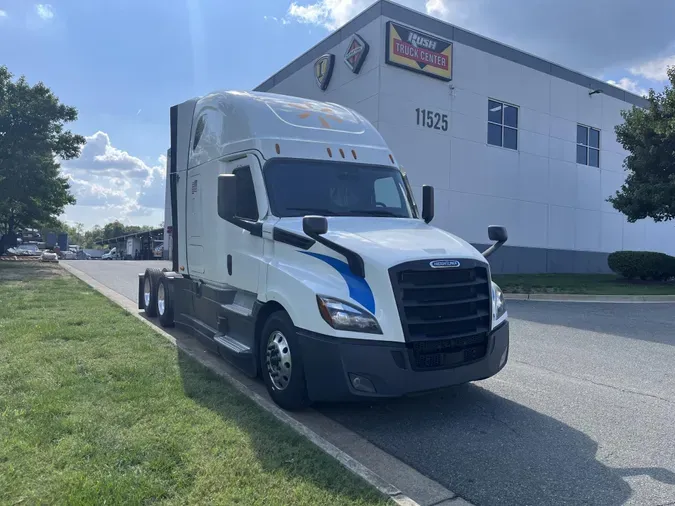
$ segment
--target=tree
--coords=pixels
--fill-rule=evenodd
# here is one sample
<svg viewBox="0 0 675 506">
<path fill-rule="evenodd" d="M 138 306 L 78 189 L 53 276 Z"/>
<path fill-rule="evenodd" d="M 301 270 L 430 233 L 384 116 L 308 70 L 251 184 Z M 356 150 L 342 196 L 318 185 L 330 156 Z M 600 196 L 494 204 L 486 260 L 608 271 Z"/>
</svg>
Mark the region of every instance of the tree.
<svg viewBox="0 0 675 506">
<path fill-rule="evenodd" d="M 102 229 L 99 225 L 95 225 L 92 229 L 85 231 L 85 238 L 82 245 L 86 248 L 94 248 L 98 246 L 94 242 L 103 238 L 103 233 Z"/>
<path fill-rule="evenodd" d="M 68 179 L 60 174 L 60 166 L 56 159 L 68 160 L 79 156 L 81 146 L 86 142 L 84 138 L 65 129 L 65 124 L 77 120 L 76 108 L 62 104 L 49 88 L 40 82 L 31 87 L 23 76 L 15 81 L 6 66 L 0 66 L 0 230 L 11 235 L 19 228 L 31 228 L 54 221 L 67 205 L 76 203 L 70 191 Z"/>
<path fill-rule="evenodd" d="M 668 67 L 668 75 L 670 83 L 660 94 L 651 89 L 648 97 L 649 105 L 646 109 L 635 107 L 628 111 L 622 111 L 623 123 L 615 128 L 617 139 L 629 153 L 624 162 L 624 167 L 628 174 L 624 183 L 619 191 L 607 200 L 631 222 L 649 217 L 658 222 L 665 221 L 675 218 L 675 67 Z"/>
<path fill-rule="evenodd" d="M 103 239 L 109 239 L 127 234 L 127 227 L 122 223 L 118 221 L 114 221 L 106 224 L 103 228 Z"/>
</svg>

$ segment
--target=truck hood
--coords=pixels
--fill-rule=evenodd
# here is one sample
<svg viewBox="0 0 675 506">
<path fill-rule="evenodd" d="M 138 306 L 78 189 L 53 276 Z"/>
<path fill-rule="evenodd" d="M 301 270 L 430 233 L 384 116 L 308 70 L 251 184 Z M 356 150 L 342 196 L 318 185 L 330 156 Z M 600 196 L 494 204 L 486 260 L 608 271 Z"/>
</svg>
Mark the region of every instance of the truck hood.
<svg viewBox="0 0 675 506">
<path fill-rule="evenodd" d="M 328 217 L 328 232 L 324 237 L 359 254 L 366 263 L 378 265 L 387 268 L 408 261 L 430 259 L 451 259 L 470 258 L 485 262 L 485 258 L 470 244 L 450 233 L 426 224 L 422 220 L 397 218 L 343 217 Z M 302 218 L 281 218 L 276 227 L 301 235 L 305 235 L 302 229 Z"/>
</svg>

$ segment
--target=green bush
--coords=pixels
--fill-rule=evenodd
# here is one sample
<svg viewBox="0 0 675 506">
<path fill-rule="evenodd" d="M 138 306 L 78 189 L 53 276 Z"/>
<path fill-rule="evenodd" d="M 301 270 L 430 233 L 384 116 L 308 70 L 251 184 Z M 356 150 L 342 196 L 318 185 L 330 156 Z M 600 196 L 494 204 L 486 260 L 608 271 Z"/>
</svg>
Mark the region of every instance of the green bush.
<svg viewBox="0 0 675 506">
<path fill-rule="evenodd" d="M 643 251 L 618 251 L 608 255 L 608 266 L 614 272 L 628 279 L 639 278 L 643 280 L 649 279 L 662 281 L 675 277 L 675 257 L 663 253 Z"/>
</svg>

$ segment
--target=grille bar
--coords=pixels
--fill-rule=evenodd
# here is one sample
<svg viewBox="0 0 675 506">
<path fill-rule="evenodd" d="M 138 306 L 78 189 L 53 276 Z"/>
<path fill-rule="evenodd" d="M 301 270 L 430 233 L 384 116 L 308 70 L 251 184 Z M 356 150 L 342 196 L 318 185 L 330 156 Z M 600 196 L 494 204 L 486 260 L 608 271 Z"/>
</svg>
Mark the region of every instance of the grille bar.
<svg viewBox="0 0 675 506">
<path fill-rule="evenodd" d="M 440 288 L 455 288 L 462 287 L 477 286 L 485 283 L 485 280 L 479 279 L 475 280 L 457 283 L 447 283 L 429 284 L 421 285 L 413 283 L 408 283 L 400 282 L 400 288 L 405 289 L 417 289 Z"/>
<path fill-rule="evenodd" d="M 479 295 L 469 298 L 463 299 L 459 299 L 448 301 L 449 300 L 431 301 L 423 301 L 405 300 L 405 308 L 411 307 L 415 307 L 419 306 L 423 307 L 432 306 L 444 306 L 468 303 L 489 300 L 489 295 Z"/>
<path fill-rule="evenodd" d="M 441 323 L 458 322 L 467 321 L 484 318 L 490 314 L 486 312 L 482 311 L 477 314 L 472 314 L 465 316 L 453 318 L 452 317 L 432 319 L 414 318 L 408 318 L 408 324 L 411 325 L 418 324 Z"/>
</svg>

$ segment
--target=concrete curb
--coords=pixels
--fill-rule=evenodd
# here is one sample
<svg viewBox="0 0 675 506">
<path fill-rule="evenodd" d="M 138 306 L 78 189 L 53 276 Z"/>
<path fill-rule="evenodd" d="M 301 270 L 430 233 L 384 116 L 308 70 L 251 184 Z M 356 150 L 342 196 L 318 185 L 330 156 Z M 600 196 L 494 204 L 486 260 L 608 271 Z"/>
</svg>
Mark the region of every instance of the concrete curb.
<svg viewBox="0 0 675 506">
<path fill-rule="evenodd" d="M 311 409 L 304 412 L 290 414 L 280 408 L 270 400 L 264 386 L 242 375 L 216 356 L 207 352 L 192 338 L 176 337 L 157 326 L 140 312 L 134 302 L 99 282 L 87 274 L 65 263 L 60 263 L 62 267 L 72 275 L 81 280 L 137 318 L 191 357 L 225 379 L 241 393 L 342 464 L 347 469 L 365 481 L 400 506 L 474 506 L 469 502 L 390 455 L 336 422 Z M 348 447 L 354 458 L 337 446 Z M 392 484 L 396 480 L 400 488 Z"/>
<path fill-rule="evenodd" d="M 522 300 L 557 302 L 586 302 L 619 303 L 675 303 L 675 295 L 599 295 L 577 294 L 554 294 L 540 293 L 528 294 L 504 293 L 505 300 Z"/>
</svg>

